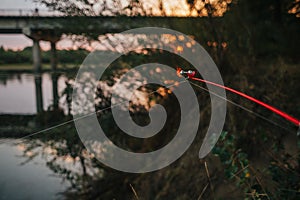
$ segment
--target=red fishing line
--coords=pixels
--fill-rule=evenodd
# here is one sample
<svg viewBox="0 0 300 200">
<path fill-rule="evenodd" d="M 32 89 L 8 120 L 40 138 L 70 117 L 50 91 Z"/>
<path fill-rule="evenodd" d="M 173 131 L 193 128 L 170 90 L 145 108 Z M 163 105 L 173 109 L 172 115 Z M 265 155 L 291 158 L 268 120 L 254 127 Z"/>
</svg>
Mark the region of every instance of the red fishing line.
<svg viewBox="0 0 300 200">
<path fill-rule="evenodd" d="M 246 94 L 236 90 L 219 84 L 209 81 L 203 79 L 197 78 L 194 77 L 195 73 L 195 72 L 190 70 L 188 71 L 184 71 L 179 68 L 177 68 L 177 73 L 181 75 L 185 74 L 187 75 L 189 79 L 194 80 L 200 82 L 206 83 L 211 85 L 219 87 L 236 94 L 247 99 L 260 105 L 268 109 L 273 112 L 289 121 L 297 126 L 299 126 L 300 124 L 300 120 L 299 120 L 284 112 L 272 106 L 257 99 Z"/>
</svg>

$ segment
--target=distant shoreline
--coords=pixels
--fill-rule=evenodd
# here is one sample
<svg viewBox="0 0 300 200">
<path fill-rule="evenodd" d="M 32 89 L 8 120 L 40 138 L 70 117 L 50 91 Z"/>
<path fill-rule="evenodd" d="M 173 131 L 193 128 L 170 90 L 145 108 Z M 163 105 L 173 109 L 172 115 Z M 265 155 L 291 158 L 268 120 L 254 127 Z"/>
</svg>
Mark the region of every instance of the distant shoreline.
<svg viewBox="0 0 300 200">
<path fill-rule="evenodd" d="M 33 73 L 34 71 L 34 69 L 33 64 L 27 63 L 18 63 L 14 64 L 0 64 L 0 74 L 1 72 L 14 73 Z M 57 67 L 57 72 L 63 71 L 67 71 L 78 70 L 80 66 L 81 65 L 77 64 L 68 63 L 66 64 L 58 64 Z M 52 71 L 51 66 L 51 64 L 47 63 L 46 64 L 42 64 L 42 67 L 41 72 L 50 72 Z"/>
</svg>

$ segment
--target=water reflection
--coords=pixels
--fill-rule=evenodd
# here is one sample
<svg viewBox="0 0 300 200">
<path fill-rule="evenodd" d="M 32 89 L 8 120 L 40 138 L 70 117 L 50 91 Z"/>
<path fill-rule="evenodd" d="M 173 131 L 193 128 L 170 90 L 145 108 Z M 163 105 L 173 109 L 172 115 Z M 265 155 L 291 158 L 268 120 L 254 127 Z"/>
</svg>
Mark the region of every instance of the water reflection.
<svg viewBox="0 0 300 200">
<path fill-rule="evenodd" d="M 46 165 L 46 161 L 42 154 L 37 155 L 30 160 L 30 162 L 26 162 L 27 158 L 23 157 L 24 151 L 23 153 L 24 148 L 20 145 L 13 145 L 8 142 L 12 142 L 12 139 L 3 144 L 0 144 L 0 157 L 3 162 L 0 162 L 0 199 L 59 199 L 63 197 L 57 195 L 62 192 L 69 187 L 69 183 L 56 176 L 54 172 L 49 169 Z M 13 142 L 21 142 L 18 140 L 13 140 Z"/>
<path fill-rule="evenodd" d="M 66 75 L 55 73 L 50 73 L 34 74 L 30 73 L 4 74 L 0 75 L 0 113 L 1 117 L 0 132 L 1 136 L 0 141 L 0 158 L 3 162 L 0 163 L 0 199 L 62 199 L 61 193 L 71 186 L 70 181 L 66 181 L 53 170 L 54 164 L 57 157 L 52 155 L 55 150 L 52 151 L 47 145 L 37 139 L 24 140 L 16 139 L 12 139 L 15 137 L 19 138 L 29 133 L 33 133 L 38 128 L 44 128 L 37 126 L 37 121 L 42 121 L 41 125 L 51 125 L 52 122 L 58 123 L 64 120 L 62 112 L 60 108 L 63 108 L 67 112 L 64 98 L 60 99 L 60 95 L 65 87 Z M 66 163 L 70 160 L 67 156 L 67 159 L 63 159 L 58 163 Z M 34 115 L 38 113 L 45 113 L 41 115 Z M 42 133 L 41 137 L 45 137 Z"/>
<path fill-rule="evenodd" d="M 9 76 L 1 76 L 0 89 L 0 113 L 19 114 L 34 114 L 43 110 L 47 110 L 52 104 L 55 109 L 60 105 L 60 107 L 66 107 L 63 99 L 59 100 L 59 94 L 61 94 L 65 87 L 66 76 L 57 74 L 44 73 L 40 75 L 36 75 L 28 73 L 23 73 L 19 74 L 13 74 Z"/>
<path fill-rule="evenodd" d="M 50 199 L 56 194 L 63 191 L 63 198 L 70 199 L 78 198 L 83 199 L 134 199 L 134 194 L 130 186 L 138 182 L 137 178 L 144 175 L 127 174 L 113 170 L 98 162 L 93 154 L 87 152 L 78 136 L 74 126 L 71 122 L 35 135 L 24 140 L 13 140 L 13 144 L 5 144 L 6 150 L 17 149 L 19 157 L 14 157 L 19 173 L 27 174 L 33 182 L 37 175 L 26 171 L 26 168 L 34 168 L 30 165 L 38 164 L 39 170 L 44 170 L 44 175 L 54 174 L 62 180 L 62 187 L 58 189 L 50 184 L 39 183 L 39 176 L 34 183 L 46 187 L 51 187 L 51 191 L 45 199 Z M 98 114 L 99 122 L 111 140 L 122 148 L 138 152 L 146 152 L 161 148 L 171 140 L 176 132 L 179 117 L 178 106 L 178 102 L 168 89 L 156 85 L 141 87 L 133 94 L 128 108 L 133 119 L 137 124 L 146 125 L 149 121 L 148 111 L 151 106 L 160 103 L 166 107 L 168 116 L 173 116 L 167 124 L 171 125 L 163 128 L 161 133 L 150 139 L 135 139 L 121 132 L 114 122 L 111 110 L 106 108 L 111 105 L 111 92 L 116 89 L 121 98 L 127 99 L 128 90 L 118 88 L 114 86 L 117 80 L 128 68 L 127 64 L 123 66 L 118 62 L 107 71 L 105 81 L 93 81 L 96 91 L 95 104 L 91 105 L 98 111 L 106 109 Z M 72 83 L 67 76 L 54 73 L 44 73 L 40 76 L 25 73 L 17 75 L 6 77 L 0 88 L 1 93 L 0 100 L 0 112 L 5 113 L 34 114 L 38 111 L 46 111 L 34 116 L 44 122 L 40 127 L 34 127 L 25 134 L 32 133 L 69 120 L 70 116 L 57 115 L 55 108 L 64 107 L 65 115 L 70 115 L 71 111 L 68 105 L 71 101 Z M 86 98 L 87 90 L 92 89 L 89 84 L 82 88 L 82 98 Z M 18 180 L 18 178 L 3 177 L 3 184 L 10 184 L 11 180 Z M 38 199 L 45 197 L 38 193 L 28 197 L 32 199 Z M 24 136 L 24 130 L 20 129 L 14 137 Z M 12 131 L 2 134 L 3 137 L 12 138 Z M 16 123 L 9 124 L 15 129 L 18 125 L 19 121 L 15 119 Z M 163 70 L 157 69 L 154 74 L 164 74 Z M 35 193 L 35 186 L 31 189 L 27 189 L 28 193 Z M 13 189 L 6 189 L 4 194 L 13 193 Z M 130 59 L 136 61 L 132 66 L 139 65 L 140 60 Z M 137 80 L 130 80 L 130 84 L 138 84 Z M 0 171 L 8 170 L 0 164 Z M 91 80 L 91 75 L 87 73 L 86 80 Z M 22 127 L 30 128 L 25 122 Z M 81 109 L 86 109 L 88 105 L 83 105 Z M 25 191 L 18 194 L 26 196 Z M 167 59 L 173 62 L 178 63 L 173 59 Z M 101 146 L 96 150 L 104 150 Z M 1 157 L 2 161 L 9 158 Z M 28 179 L 21 177 L 20 181 Z M 158 92 L 149 94 L 157 89 Z M 19 198 L 12 195 L 12 199 Z M 117 66 L 117 70 L 113 69 Z M 5 155 L 14 156 L 9 154 Z"/>
<path fill-rule="evenodd" d="M 42 84 L 42 77 L 38 75 L 35 75 L 35 86 L 36 102 L 36 109 L 37 113 L 41 113 L 43 110 L 43 101 Z"/>
<path fill-rule="evenodd" d="M 58 81 L 59 75 L 55 72 L 53 72 L 51 77 L 52 79 L 52 86 L 53 102 L 53 107 L 54 109 L 58 109 L 59 105 L 59 101 L 58 88 Z"/>
</svg>

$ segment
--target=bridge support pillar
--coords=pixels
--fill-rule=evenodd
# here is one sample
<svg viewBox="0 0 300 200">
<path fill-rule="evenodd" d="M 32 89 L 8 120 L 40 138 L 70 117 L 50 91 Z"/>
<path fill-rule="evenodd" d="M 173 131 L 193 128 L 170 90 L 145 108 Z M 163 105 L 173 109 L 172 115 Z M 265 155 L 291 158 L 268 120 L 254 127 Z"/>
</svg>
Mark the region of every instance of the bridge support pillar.
<svg viewBox="0 0 300 200">
<path fill-rule="evenodd" d="M 33 43 L 33 63 L 35 75 L 36 95 L 36 99 L 37 113 L 43 112 L 43 105 L 42 82 L 42 78 L 41 74 L 42 70 L 41 55 L 41 51 L 39 41 L 41 40 L 50 41 L 51 45 L 51 58 L 52 80 L 53 103 L 53 109 L 59 108 L 58 107 L 59 97 L 58 92 L 58 88 L 57 84 L 58 80 L 58 75 L 56 71 L 57 67 L 57 63 L 56 42 L 60 39 L 61 35 L 61 34 L 55 32 L 55 29 L 33 29 L 29 27 L 24 27 L 22 30 L 25 35 L 31 39 L 32 39 Z"/>
<path fill-rule="evenodd" d="M 53 102 L 53 108 L 56 109 L 58 108 L 59 103 L 58 86 L 57 87 L 58 81 L 58 75 L 56 69 L 57 71 L 57 57 L 56 46 L 56 42 L 52 42 L 51 40 L 51 60 L 52 78 L 52 84 Z"/>
<path fill-rule="evenodd" d="M 54 72 L 57 68 L 57 59 L 56 46 L 56 42 L 50 42 L 51 44 L 51 67 Z"/>
<path fill-rule="evenodd" d="M 39 41 L 40 40 L 32 39 L 33 41 L 33 58 L 34 70 L 36 73 L 40 73 L 41 71 L 41 53 Z"/>
<path fill-rule="evenodd" d="M 33 40 L 33 61 L 35 76 L 35 83 L 36 101 L 36 105 L 37 113 L 39 113 L 43 112 L 43 98 L 42 87 L 42 83 L 41 64 L 41 52 L 40 47 L 39 40 L 35 39 L 31 39 Z"/>
</svg>

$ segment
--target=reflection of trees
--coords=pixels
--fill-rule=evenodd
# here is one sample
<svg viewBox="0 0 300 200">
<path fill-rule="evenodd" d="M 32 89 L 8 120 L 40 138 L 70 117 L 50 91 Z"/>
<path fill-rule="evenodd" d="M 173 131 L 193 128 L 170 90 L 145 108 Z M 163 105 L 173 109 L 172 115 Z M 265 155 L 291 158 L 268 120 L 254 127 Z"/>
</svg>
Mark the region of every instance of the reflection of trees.
<svg viewBox="0 0 300 200">
<path fill-rule="evenodd" d="M 64 126 L 66 127 L 51 130 L 49 133 L 42 136 L 35 136 L 25 141 L 19 145 L 23 149 L 24 153 L 23 156 L 28 157 L 28 161 L 32 159 L 39 154 L 41 154 L 47 162 L 47 166 L 56 173 L 62 176 L 62 178 L 67 180 L 71 183 L 72 187 L 76 187 L 76 183 L 80 177 L 89 175 L 93 175 L 98 171 L 91 168 L 91 170 L 87 170 L 91 164 L 87 161 L 89 157 L 86 151 L 81 143 L 79 138 L 75 129 L 72 125 Z"/>
<path fill-rule="evenodd" d="M 95 159 L 93 154 L 88 153 L 81 142 L 73 125 L 69 124 L 62 127 L 54 129 L 44 134 L 37 135 L 27 140 L 23 144 L 24 157 L 28 158 L 23 164 L 30 161 L 39 154 L 42 154 L 47 161 L 47 166 L 55 173 L 67 181 L 71 184 L 70 190 L 65 191 L 64 196 L 71 199 L 75 196 L 79 196 L 83 199 L 92 199 L 96 198 L 107 199 L 130 199 L 133 195 L 129 184 L 133 182 L 136 176 L 123 173 L 118 173 L 102 165 Z M 119 77 L 128 70 L 128 66 L 135 66 L 141 64 L 154 57 L 132 52 L 128 55 L 126 55 L 112 64 L 104 75 L 107 79 L 107 81 L 100 80 L 97 84 L 95 103 L 96 111 L 99 111 L 99 123 L 108 129 L 107 134 L 114 142 L 126 149 L 130 149 L 138 152 L 149 151 L 160 148 L 171 140 L 178 123 L 176 115 L 178 115 L 178 109 L 172 109 L 179 106 L 175 97 L 170 94 L 170 90 L 162 87 L 149 85 L 140 88 L 130 105 L 130 112 L 135 122 L 142 125 L 147 123 L 149 106 L 155 103 L 161 103 L 167 107 L 168 116 L 173 116 L 168 122 L 169 126 L 164 127 L 162 133 L 148 140 L 138 140 L 129 137 L 125 138 L 120 135 L 120 130 L 115 127 L 110 110 L 100 111 L 110 106 L 111 90 Z M 184 60 L 178 58 L 179 60 L 167 58 L 173 55 L 167 53 L 163 56 L 159 53 L 151 52 L 164 63 L 174 66 L 179 63 L 186 64 Z M 138 103 L 142 93 L 145 97 L 146 102 Z M 157 69 L 158 75 L 163 75 L 163 70 Z M 92 86 L 88 84 L 84 86 L 83 91 Z M 157 90 L 159 91 L 148 96 L 147 93 Z M 91 78 L 89 75 L 85 78 Z"/>
<path fill-rule="evenodd" d="M 22 80 L 21 81 L 21 76 L 20 74 L 10 73 L 6 73 L 4 74 L 0 73 L 0 84 L 2 85 L 6 85 L 7 83 L 7 81 L 17 79 L 21 82 Z"/>
<path fill-rule="evenodd" d="M 73 86 L 71 82 L 71 80 L 66 80 L 65 83 L 65 88 L 62 93 L 61 96 L 61 97 L 65 97 L 65 102 L 68 108 L 68 116 L 71 116 L 71 106 L 72 98 Z"/>
</svg>

